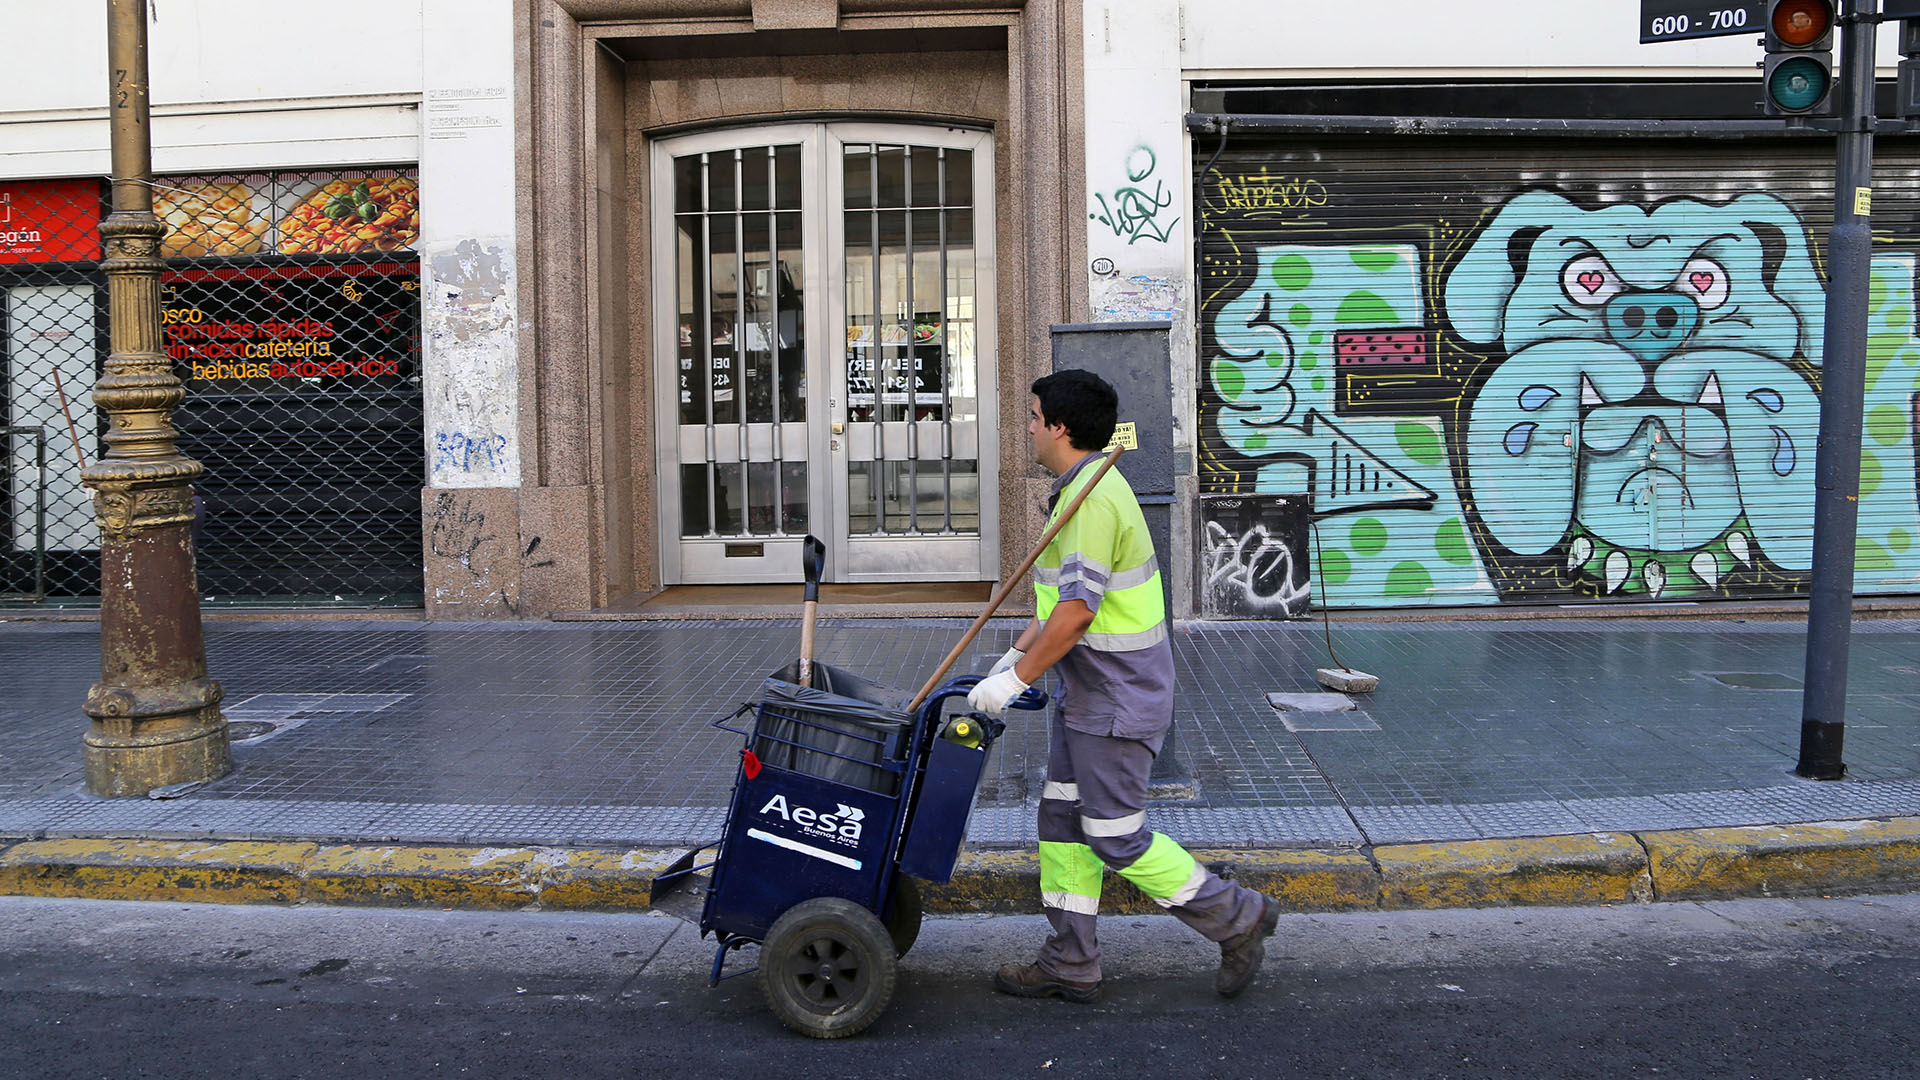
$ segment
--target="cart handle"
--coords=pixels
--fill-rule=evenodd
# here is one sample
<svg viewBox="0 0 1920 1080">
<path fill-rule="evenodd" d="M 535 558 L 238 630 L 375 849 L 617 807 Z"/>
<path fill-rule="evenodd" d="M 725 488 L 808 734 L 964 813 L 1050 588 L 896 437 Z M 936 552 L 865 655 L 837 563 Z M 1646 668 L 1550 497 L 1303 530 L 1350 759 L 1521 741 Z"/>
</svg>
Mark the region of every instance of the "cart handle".
<svg viewBox="0 0 1920 1080">
<path fill-rule="evenodd" d="M 969 674 L 954 678 L 942 686 L 929 697 L 924 706 L 932 713 L 937 713 L 941 702 L 948 697 L 965 695 L 985 677 L 977 674 Z M 1009 702 L 1008 709 L 1043 710 L 1048 704 L 1048 695 L 1036 686 L 1030 686 Z"/>
</svg>

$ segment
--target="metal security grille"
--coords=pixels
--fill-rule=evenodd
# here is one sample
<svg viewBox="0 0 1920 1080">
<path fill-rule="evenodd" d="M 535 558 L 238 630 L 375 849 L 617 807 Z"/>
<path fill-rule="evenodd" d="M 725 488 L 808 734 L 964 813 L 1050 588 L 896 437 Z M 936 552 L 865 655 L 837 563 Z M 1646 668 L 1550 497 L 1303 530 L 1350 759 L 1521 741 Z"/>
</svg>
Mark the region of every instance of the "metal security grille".
<svg viewBox="0 0 1920 1080">
<path fill-rule="evenodd" d="M 1823 257 L 1833 198 L 1831 146 L 1817 142 L 1427 138 L 1243 141 L 1223 152 L 1200 178 L 1201 493 L 1229 497 L 1223 516 L 1206 521 L 1205 573 L 1243 607 L 1303 590 L 1310 556 L 1316 597 L 1334 606 L 1671 601 L 1804 595 L 1808 587 L 1826 278 Z M 1888 139 L 1879 152 L 1856 588 L 1863 592 L 1914 592 L 1920 579 L 1920 487 L 1915 454 L 1920 341 L 1913 313 L 1920 230 L 1911 145 Z"/>
<path fill-rule="evenodd" d="M 418 604 L 423 594 L 419 498 L 425 475 L 419 351 L 417 179 L 403 169 L 350 170 L 158 178 L 155 211 L 167 226 L 162 293 L 163 343 L 187 394 L 173 418 L 181 451 L 206 466 L 194 489 L 201 511 L 194 530 L 200 591 L 207 602 Z M 0 296 L 4 296 L 5 493 L 6 550 L 0 564 L 0 593 L 17 601 L 98 595 L 98 534 L 79 470 L 102 454 L 105 419 L 90 397 L 108 350 L 106 297 L 97 234 L 106 190 L 97 179 L 0 183 Z"/>
<path fill-rule="evenodd" d="M 828 546 L 824 581 L 976 580 L 992 574 L 987 541 L 997 523 L 981 492 L 995 453 L 979 436 L 981 418 L 993 405 L 994 313 L 991 142 L 983 133 L 890 125 L 806 123 L 678 136 L 655 144 L 653 176 L 657 407 L 671 421 L 658 444 L 662 500 L 663 575 L 669 583 L 779 581 L 799 574 L 801 537 L 811 533 Z"/>
<path fill-rule="evenodd" d="M 766 145 L 682 157 L 675 161 L 675 223 L 679 257 L 679 422 L 686 451 L 681 469 L 682 536 L 802 536 L 809 530 L 805 324 L 802 307 L 807 278 L 801 216 L 801 148 L 797 145 Z"/>
<path fill-rule="evenodd" d="M 978 461 L 956 446 L 957 426 L 974 427 L 974 221 L 972 152 L 960 149 L 914 145 L 850 144 L 844 147 L 844 215 L 849 421 L 857 447 L 848 465 L 849 528 L 856 534 L 889 535 L 977 533 L 979 529 Z"/>
</svg>

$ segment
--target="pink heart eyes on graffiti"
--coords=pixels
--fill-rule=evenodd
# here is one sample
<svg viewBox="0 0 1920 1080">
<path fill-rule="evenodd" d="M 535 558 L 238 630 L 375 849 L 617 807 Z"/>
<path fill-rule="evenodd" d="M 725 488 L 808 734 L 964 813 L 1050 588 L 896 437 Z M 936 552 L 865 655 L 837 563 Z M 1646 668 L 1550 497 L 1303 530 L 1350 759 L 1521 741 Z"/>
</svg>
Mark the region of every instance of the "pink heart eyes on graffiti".
<svg viewBox="0 0 1920 1080">
<path fill-rule="evenodd" d="M 1631 287 L 1621 279 L 1605 258 L 1596 253 L 1589 252 L 1571 260 L 1562 270 L 1561 287 L 1569 300 L 1581 307 L 1601 307 L 1624 292 L 1669 291 L 1692 299 L 1701 311 L 1717 308 L 1727 300 L 1730 291 L 1725 268 L 1713 260 L 1698 255 L 1688 260 L 1670 286 Z"/>
<path fill-rule="evenodd" d="M 1709 310 L 1718 307 L 1727 300 L 1730 290 L 1725 269 L 1719 263 L 1704 257 L 1696 256 L 1686 263 L 1676 284 L 1677 290 L 1695 300 L 1701 310 Z"/>
<path fill-rule="evenodd" d="M 1603 257 L 1589 252 L 1570 261 L 1562 270 L 1561 283 L 1563 291 L 1574 304 L 1584 307 L 1600 307 L 1627 288 Z"/>
</svg>

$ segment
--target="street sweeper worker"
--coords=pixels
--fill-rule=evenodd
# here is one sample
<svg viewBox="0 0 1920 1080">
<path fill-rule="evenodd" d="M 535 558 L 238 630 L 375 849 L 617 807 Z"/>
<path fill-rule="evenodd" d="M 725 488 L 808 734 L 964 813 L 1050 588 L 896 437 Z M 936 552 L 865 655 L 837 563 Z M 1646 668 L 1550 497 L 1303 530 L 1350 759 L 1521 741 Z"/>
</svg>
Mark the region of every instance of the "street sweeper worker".
<svg viewBox="0 0 1920 1080">
<path fill-rule="evenodd" d="M 1033 964 L 1001 966 L 994 979 L 996 990 L 1014 995 L 1091 1002 L 1100 994 L 1101 971 L 1096 925 L 1103 869 L 1109 867 L 1222 949 L 1215 989 L 1231 998 L 1251 984 L 1264 956 L 1264 939 L 1277 928 L 1278 906 L 1260 893 L 1216 876 L 1168 836 L 1148 830 L 1144 808 L 1151 764 L 1163 745 L 1173 714 L 1174 670 L 1162 585 L 1155 554 L 1136 496 L 1118 470 L 1109 469 L 1035 563 L 1036 617 L 968 698 L 973 709 L 999 717 L 1012 699 L 1053 669 L 1061 682 L 1050 730 L 1047 777 L 1038 813 L 1040 890 L 1052 931 Z M 1062 370 L 1033 382 L 1029 425 L 1036 461 L 1055 476 L 1050 511 L 1057 518 L 1097 473 L 1117 419 L 1117 394 L 1101 377 L 1083 370 Z"/>
</svg>

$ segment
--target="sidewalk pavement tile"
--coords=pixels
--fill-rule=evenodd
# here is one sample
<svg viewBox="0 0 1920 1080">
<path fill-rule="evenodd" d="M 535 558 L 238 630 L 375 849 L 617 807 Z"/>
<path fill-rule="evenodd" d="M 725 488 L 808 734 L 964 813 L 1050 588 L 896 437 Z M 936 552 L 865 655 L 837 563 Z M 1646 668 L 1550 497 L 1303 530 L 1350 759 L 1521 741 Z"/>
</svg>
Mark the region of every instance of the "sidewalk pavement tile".
<svg viewBox="0 0 1920 1080">
<path fill-rule="evenodd" d="M 1920 621 L 1860 620 L 1852 637 L 1846 782 L 1812 783 L 1791 776 L 1800 728 L 1797 692 L 1742 688 L 1714 675 L 1763 672 L 1797 678 L 1804 663 L 1804 629 L 1796 624 L 1646 618 L 1342 623 L 1334 629 L 1339 660 L 1381 675 L 1380 690 L 1354 700 L 1378 731 L 1289 731 L 1265 696 L 1321 692 L 1312 673 L 1328 662 L 1320 626 L 1302 623 L 1193 623 L 1173 634 L 1180 695 L 1168 758 L 1195 798 L 1153 804 L 1155 825 L 1193 845 L 1307 847 L 1715 826 L 1920 813 Z M 103 832 L 161 838 L 652 847 L 703 841 L 717 834 L 738 761 L 739 737 L 711 725 L 758 695 L 762 679 L 793 659 L 799 623 L 787 620 L 634 623 L 210 622 L 206 629 L 210 674 L 227 688 L 229 718 L 277 725 L 266 736 L 234 743 L 235 772 L 173 801 L 92 799 L 82 788 L 79 703 L 99 670 L 97 626 L 13 621 L 0 625 L 0 676 L 17 691 L 0 709 L 9 737 L 0 753 L 0 835 L 53 837 Z M 913 691 L 966 628 L 961 619 L 828 620 L 819 625 L 820 660 Z M 1026 713 L 1013 720 L 991 759 L 972 826 L 976 843 L 1027 846 L 1045 766 L 1046 719 Z M 980 671 L 1010 643 L 1019 622 L 990 622 L 958 667 Z"/>
</svg>

